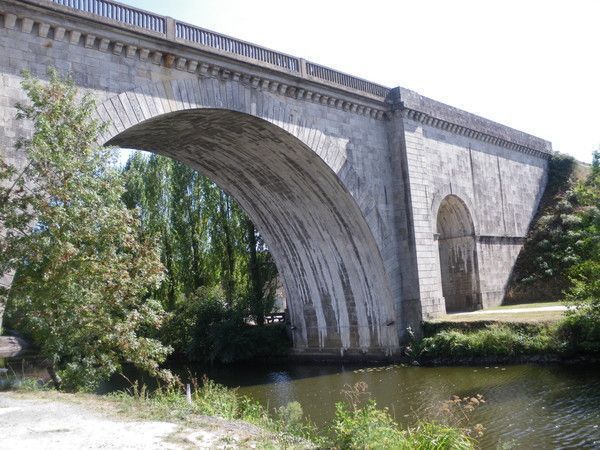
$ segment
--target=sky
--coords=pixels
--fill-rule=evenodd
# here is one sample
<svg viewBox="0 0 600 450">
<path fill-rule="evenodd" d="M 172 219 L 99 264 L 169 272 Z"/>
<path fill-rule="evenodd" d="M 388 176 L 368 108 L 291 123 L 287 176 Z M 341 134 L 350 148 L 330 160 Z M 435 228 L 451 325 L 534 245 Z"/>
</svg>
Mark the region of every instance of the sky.
<svg viewBox="0 0 600 450">
<path fill-rule="evenodd" d="M 307 0 L 290 2 L 283 0 L 120 0 L 128 4 L 296 56 L 391 87 L 401 86 L 437 100 L 551 141 L 555 150 L 570 154 L 582 161 L 591 162 L 592 151 L 600 148 L 600 0 L 501 0 L 425 0 L 367 1 Z"/>
</svg>

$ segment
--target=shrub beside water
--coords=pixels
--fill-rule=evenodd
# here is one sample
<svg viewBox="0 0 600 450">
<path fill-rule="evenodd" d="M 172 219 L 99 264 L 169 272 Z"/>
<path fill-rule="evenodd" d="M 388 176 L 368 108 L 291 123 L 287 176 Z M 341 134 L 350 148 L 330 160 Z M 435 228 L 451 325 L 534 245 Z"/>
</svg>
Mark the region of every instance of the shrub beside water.
<svg viewBox="0 0 600 450">
<path fill-rule="evenodd" d="M 442 329 L 412 345 L 414 356 L 451 357 L 480 357 L 493 356 L 508 357 L 526 355 L 559 355 L 568 356 L 596 354 L 600 353 L 600 322 L 594 315 L 582 309 L 574 312 L 558 323 L 525 324 L 513 323 L 498 323 L 488 324 L 482 328 L 461 329 L 458 325 L 456 328 Z"/>
<path fill-rule="evenodd" d="M 543 325 L 528 327 L 517 327 L 510 324 L 492 324 L 482 329 L 470 330 L 442 330 L 433 336 L 424 338 L 418 345 L 420 355 L 469 356 L 511 356 L 542 353 L 549 351 L 556 351 L 558 347 L 556 337 L 555 326 L 549 325 Z"/>
<path fill-rule="evenodd" d="M 480 434 L 481 426 L 467 427 L 461 422 L 449 423 L 448 418 L 458 411 L 459 420 L 464 420 L 474 404 L 465 402 L 461 399 L 448 401 L 439 408 L 445 418 L 437 415 L 433 421 L 418 421 L 414 427 L 404 428 L 396 422 L 387 408 L 379 408 L 375 401 L 368 399 L 367 385 L 361 382 L 345 391 L 348 401 L 336 403 L 336 415 L 332 422 L 320 430 L 304 417 L 301 405 L 297 402 L 292 402 L 271 412 L 255 401 L 238 393 L 235 389 L 230 389 L 205 378 L 201 384 L 195 383 L 192 392 L 192 402 L 188 403 L 180 388 L 160 389 L 152 393 L 137 384 L 127 392 L 112 394 L 125 409 L 149 419 L 170 420 L 174 418 L 189 420 L 195 415 L 206 415 L 231 420 L 242 420 L 258 426 L 270 433 L 265 437 L 269 444 L 279 448 L 387 449 L 474 449 L 477 441 L 471 436 Z"/>
<path fill-rule="evenodd" d="M 340 449 L 353 448 L 399 448 L 399 444 L 406 440 L 406 432 L 402 431 L 390 415 L 387 409 L 378 408 L 375 401 L 371 400 L 365 406 L 353 408 L 344 403 L 337 403 L 335 419 L 332 428 L 332 446 Z"/>
</svg>

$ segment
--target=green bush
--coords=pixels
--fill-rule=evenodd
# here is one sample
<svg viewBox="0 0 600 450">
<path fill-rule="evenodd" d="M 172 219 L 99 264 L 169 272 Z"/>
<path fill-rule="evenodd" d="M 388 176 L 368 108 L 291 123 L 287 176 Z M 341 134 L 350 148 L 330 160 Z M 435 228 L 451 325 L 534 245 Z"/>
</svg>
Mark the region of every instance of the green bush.
<svg viewBox="0 0 600 450">
<path fill-rule="evenodd" d="M 331 441 L 327 444 L 331 447 L 341 449 L 416 449 L 430 450 L 438 449 L 475 449 L 475 441 L 468 436 L 465 430 L 435 422 L 419 421 L 416 426 L 403 430 L 391 416 L 386 408 L 378 408 L 375 402 L 371 400 L 361 407 L 354 407 L 341 403 L 336 403 L 336 413 L 334 421 L 331 427 Z"/>
<path fill-rule="evenodd" d="M 417 351 L 420 355 L 443 356 L 512 356 L 528 354 L 534 354 L 558 350 L 556 327 L 551 325 L 544 325 L 525 327 L 512 326 L 508 324 L 493 324 L 481 329 L 476 329 L 471 331 L 451 330 L 443 330 L 432 336 L 422 339 L 417 345 Z"/>
<path fill-rule="evenodd" d="M 401 431 L 386 409 L 379 409 L 374 401 L 370 401 L 362 408 L 351 408 L 343 403 L 336 403 L 336 413 L 332 428 L 332 441 L 333 447 L 343 449 L 373 449 L 402 448 L 397 445 L 405 441 L 405 433 Z"/>
<path fill-rule="evenodd" d="M 596 151 L 593 157 L 592 171 L 588 178 L 576 187 L 576 196 L 582 208 L 579 214 L 580 220 L 578 232 L 573 234 L 575 239 L 574 247 L 580 257 L 580 262 L 569 269 L 568 274 L 572 286 L 566 293 L 565 299 L 575 308 L 567 313 L 567 317 L 561 324 L 559 332 L 566 344 L 568 350 L 573 352 L 600 353 L 600 152 Z"/>
<path fill-rule="evenodd" d="M 245 319 L 246 310 L 227 306 L 222 288 L 200 288 L 184 302 L 171 314 L 162 334 L 166 342 L 190 360 L 205 363 L 230 363 L 260 358 L 286 355 L 291 344 L 284 324 L 274 324 L 259 326 L 248 324 Z"/>
<path fill-rule="evenodd" d="M 559 324 L 558 332 L 564 346 L 564 351 L 571 353 L 600 353 L 600 322 L 598 319 L 585 314 L 574 314 L 569 316 Z"/>
<path fill-rule="evenodd" d="M 410 449 L 431 450 L 440 450 L 444 449 L 461 450 L 466 450 L 475 448 L 475 442 L 466 435 L 464 431 L 458 428 L 434 422 L 420 422 L 413 428 L 409 428 L 406 434 L 406 445 L 404 448 Z"/>
<path fill-rule="evenodd" d="M 107 126 L 92 118 L 96 102 L 88 95 L 80 95 L 72 80 L 61 79 L 55 71 L 50 71 L 48 83 L 42 83 L 25 72 L 22 85 L 28 104 L 16 106 L 19 119 L 25 120 L 34 128 L 30 139 L 19 141 L 15 152 L 29 162 L 21 171 L 0 158 L 0 222 L 6 226 L 6 233 L 0 233 L 0 275 L 16 271 L 9 295 L 6 312 L 8 321 L 37 345 L 41 356 L 48 359 L 57 384 L 68 390 L 92 390 L 101 382 L 122 369 L 124 364 L 130 364 L 151 375 L 168 379 L 169 373 L 158 368 L 171 350 L 153 337 L 166 317 L 162 305 L 151 296 L 165 274 L 155 236 L 140 231 L 141 223 L 138 211 L 127 209 L 121 198 L 123 191 L 122 180 L 114 165 L 114 151 L 98 145 L 97 138 Z"/>
</svg>

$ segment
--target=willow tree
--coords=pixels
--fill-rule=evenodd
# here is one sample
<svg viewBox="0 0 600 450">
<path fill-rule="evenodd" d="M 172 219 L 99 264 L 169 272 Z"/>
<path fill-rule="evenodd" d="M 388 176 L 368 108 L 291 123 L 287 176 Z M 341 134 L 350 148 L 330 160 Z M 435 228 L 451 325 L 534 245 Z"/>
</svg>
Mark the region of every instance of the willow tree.
<svg viewBox="0 0 600 450">
<path fill-rule="evenodd" d="M 129 207 L 140 209 L 144 227 L 161 234 L 162 261 L 167 269 L 167 276 L 159 290 L 161 299 L 167 309 L 172 310 L 182 303 L 203 300 L 198 291 L 211 294 L 206 296 L 208 302 L 213 302 L 215 295 L 214 287 L 220 288 L 222 301 L 227 309 L 236 311 L 260 324 L 273 307 L 277 272 L 266 245 L 252 223 L 233 198 L 208 179 L 189 167 L 172 159 L 157 155 L 133 152 L 123 169 L 127 182 L 124 198 Z"/>
<path fill-rule="evenodd" d="M 0 242 L 0 273 L 16 270 L 8 304 L 9 321 L 31 336 L 40 347 L 41 354 L 51 361 L 52 371 L 63 377 L 65 387 L 73 389 L 90 389 L 129 362 L 153 374 L 161 374 L 159 366 L 170 350 L 152 337 L 164 318 L 162 304 L 148 295 L 162 283 L 164 269 L 159 258 L 159 247 L 149 233 L 143 232 L 137 210 L 128 209 L 121 199 L 124 191 L 120 173 L 115 169 L 113 152 L 96 144 L 96 140 L 104 125 L 93 119 L 94 101 L 90 96 L 80 97 L 73 83 L 50 71 L 50 83 L 40 83 L 26 74 L 22 86 L 30 101 L 25 105 L 17 105 L 19 119 L 33 122 L 32 138 L 19 142 L 16 149 L 27 157 L 28 165 L 21 172 L 5 163 L 1 167 L 0 220 L 9 229 Z"/>
</svg>

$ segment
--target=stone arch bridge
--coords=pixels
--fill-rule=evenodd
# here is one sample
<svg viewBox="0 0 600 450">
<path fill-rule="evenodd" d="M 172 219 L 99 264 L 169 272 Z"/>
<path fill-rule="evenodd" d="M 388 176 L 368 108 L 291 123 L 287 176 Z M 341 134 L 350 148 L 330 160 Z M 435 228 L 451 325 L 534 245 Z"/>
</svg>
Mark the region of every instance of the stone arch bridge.
<svg viewBox="0 0 600 450">
<path fill-rule="evenodd" d="M 545 186 L 551 143 L 400 88 L 391 89 L 298 58 L 165 17 L 106 0 L 0 0 L 0 151 L 4 157 L 21 164 L 13 150 L 15 139 L 30 132 L 26 125 L 16 121 L 14 105 L 24 97 L 19 85 L 23 68 L 42 78 L 50 66 L 71 74 L 79 88 L 98 97 L 97 116 L 111 124 L 101 143 L 156 152 L 179 160 L 203 172 L 233 195 L 255 222 L 269 245 L 285 284 L 295 350 L 299 353 L 337 355 L 390 355 L 397 351 L 407 328 L 449 310 L 474 309 L 500 304 L 513 266 Z"/>
</svg>

